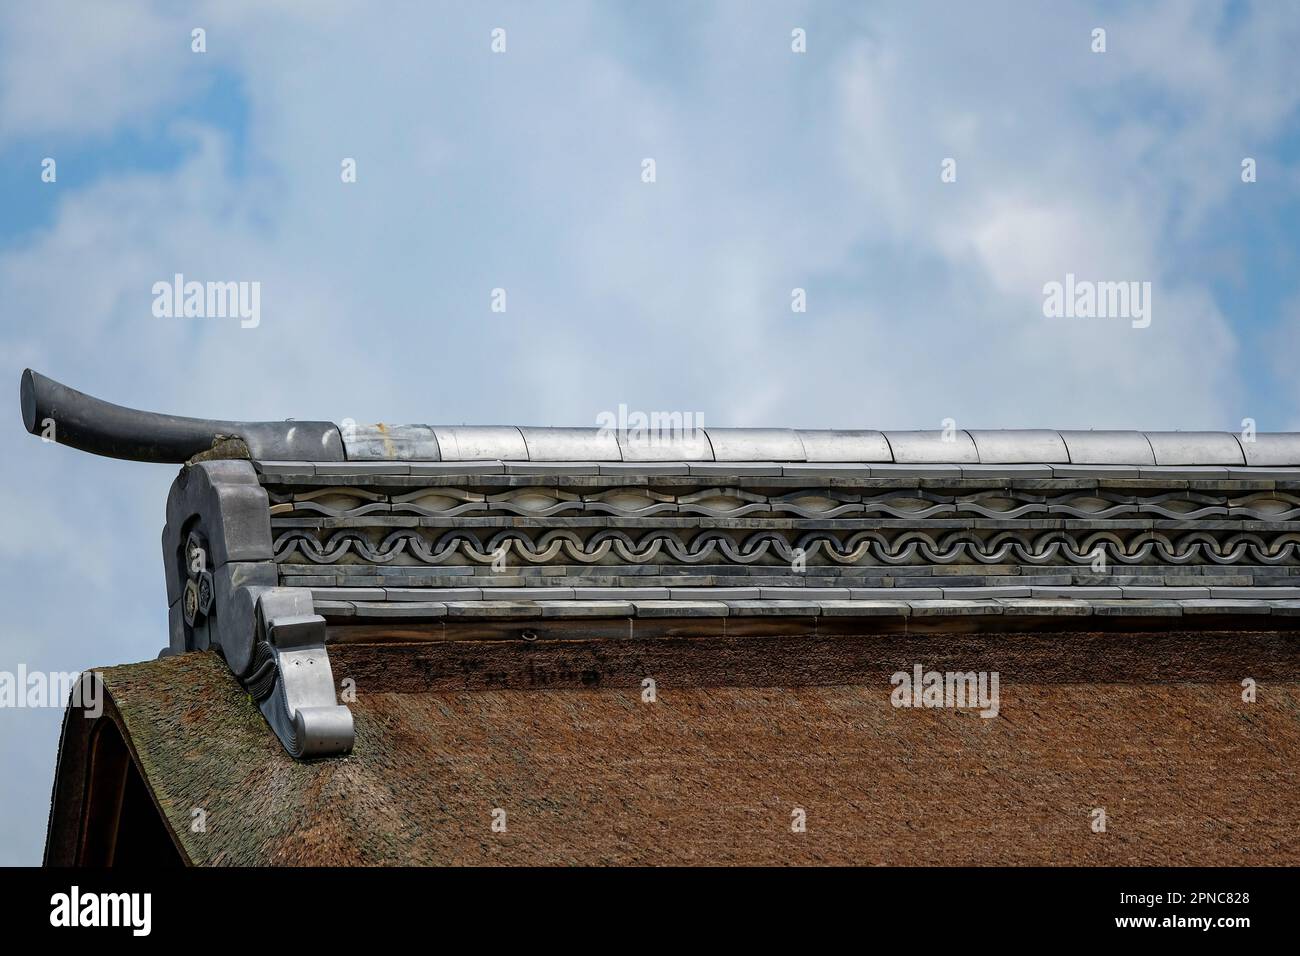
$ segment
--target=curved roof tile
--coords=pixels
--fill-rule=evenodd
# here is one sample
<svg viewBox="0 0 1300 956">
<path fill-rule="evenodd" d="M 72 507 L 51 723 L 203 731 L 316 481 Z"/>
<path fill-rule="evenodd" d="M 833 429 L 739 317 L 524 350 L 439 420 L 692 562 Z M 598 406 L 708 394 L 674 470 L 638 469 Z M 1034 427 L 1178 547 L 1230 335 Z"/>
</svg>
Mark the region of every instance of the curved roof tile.
<svg viewBox="0 0 1300 956">
<path fill-rule="evenodd" d="M 1144 433 L 1139 431 L 1086 431 L 1077 430 L 1059 432 L 1067 448 L 1070 463 L 1090 465 L 1155 465 L 1156 461 L 1150 443 Z"/>
<path fill-rule="evenodd" d="M 1058 463 L 1068 463 L 1069 459 L 1065 444 L 1059 432 L 1048 430 L 970 430 L 969 434 L 973 440 L 981 463 L 1002 464 Z"/>
<path fill-rule="evenodd" d="M 1246 464 L 1241 446 L 1235 434 L 1219 432 L 1151 432 L 1145 434 L 1154 452 L 1157 465 L 1242 465 Z"/>
<path fill-rule="evenodd" d="M 901 464 L 920 464 L 979 463 L 979 456 L 974 442 L 966 430 L 945 431 L 888 431 L 884 433 L 893 452 L 893 462 Z"/>
</svg>

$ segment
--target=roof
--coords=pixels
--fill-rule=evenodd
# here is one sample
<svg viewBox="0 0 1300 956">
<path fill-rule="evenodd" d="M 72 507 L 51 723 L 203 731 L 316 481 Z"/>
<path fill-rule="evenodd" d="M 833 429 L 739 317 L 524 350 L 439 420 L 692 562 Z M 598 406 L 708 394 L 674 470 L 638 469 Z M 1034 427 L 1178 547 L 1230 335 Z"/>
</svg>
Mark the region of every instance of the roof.
<svg viewBox="0 0 1300 956">
<path fill-rule="evenodd" d="M 1203 432 L 684 430 L 492 428 L 191 420 L 122 409 L 29 372 L 21 396 L 28 429 L 52 417 L 58 441 L 103 455 L 182 464 L 168 496 L 162 539 L 170 635 L 165 660 L 104 671 L 112 704 L 100 722 L 67 716 L 51 821 L 49 859 L 60 862 L 347 863 L 522 862 L 1258 862 L 1257 853 L 1299 860 L 1294 760 L 1300 704 L 1300 436 Z M 963 709 L 901 714 L 889 704 L 891 676 L 916 666 L 1003 675 L 1003 711 L 993 720 Z M 1116 840 L 1094 841 L 1085 817 L 1097 803 L 1125 821 Z M 816 821 L 792 841 L 792 807 Z M 1242 707 L 1245 677 L 1261 683 L 1259 702 Z M 511 820 L 503 834 L 489 828 L 494 808 Z M 643 680 L 658 686 L 658 703 L 642 704 Z"/>
<path fill-rule="evenodd" d="M 1300 806 L 1293 757 L 1300 742 L 1296 641 L 1279 635 L 1170 632 L 1138 642 L 1126 635 L 1017 636 L 965 651 L 864 636 L 828 643 L 807 637 L 645 642 L 614 649 L 592 640 L 549 646 L 459 641 L 333 649 L 336 676 L 356 680 L 356 746 L 349 757 L 302 762 L 284 754 L 239 683 L 213 654 L 193 654 L 103 670 L 110 708 L 171 835 L 188 863 L 229 865 L 478 864 L 1092 864 L 1257 865 L 1300 860 Z M 999 667 L 1003 675 L 1000 719 L 952 709 L 901 711 L 889 705 L 889 673 L 917 660 L 931 666 Z M 76 846 L 79 789 L 57 787 L 50 841 L 51 863 Z M 72 715 L 60 757 L 59 782 L 75 780 L 87 755 Z M 1243 673 L 1255 674 L 1262 687 L 1258 703 L 1243 705 L 1237 684 Z M 1089 814 L 1099 805 L 1109 813 L 1108 834 L 1092 834 Z M 658 676 L 658 700 L 642 703 L 644 674 Z M 807 814 L 807 833 L 790 831 L 795 808 Z M 505 833 L 491 829 L 496 809 L 505 810 Z M 205 830 L 192 828 L 196 808 L 205 812 Z"/>
</svg>

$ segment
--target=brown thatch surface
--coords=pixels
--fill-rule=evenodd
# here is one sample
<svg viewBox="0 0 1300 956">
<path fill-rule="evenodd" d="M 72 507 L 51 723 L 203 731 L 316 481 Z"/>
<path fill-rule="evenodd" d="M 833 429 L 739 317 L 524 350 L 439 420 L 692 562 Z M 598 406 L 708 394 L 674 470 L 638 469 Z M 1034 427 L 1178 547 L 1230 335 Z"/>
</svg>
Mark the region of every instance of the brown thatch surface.
<svg viewBox="0 0 1300 956">
<path fill-rule="evenodd" d="M 736 659 L 770 648 L 696 641 L 694 651 L 599 650 L 603 663 L 583 665 L 594 649 L 469 642 L 333 649 L 335 676 L 357 679 L 355 754 L 347 758 L 300 764 L 288 757 L 220 659 L 204 653 L 104 670 L 114 707 L 145 778 L 190 861 L 207 864 L 747 863 L 956 864 L 983 863 L 1300 864 L 1300 657 L 1294 635 L 1161 636 L 1049 637 L 1059 656 L 1076 664 L 1054 671 L 1047 638 L 1013 634 L 988 638 L 983 653 L 1002 669 L 1000 716 L 987 720 L 970 711 L 894 709 L 887 674 L 917 661 L 942 668 L 937 642 L 902 647 L 892 638 L 838 641 L 859 665 L 843 683 L 825 685 L 825 648 L 785 638 L 777 663 L 728 680 L 726 673 L 691 680 L 691 660 Z M 658 674 L 658 703 L 640 702 L 641 673 Z M 1244 675 L 1260 679 L 1259 700 L 1243 704 L 1239 682 Z M 1105 834 L 1091 832 L 1089 812 L 1104 806 L 1109 823 Z M 791 811 L 807 811 L 807 833 L 791 833 Z M 206 810 L 207 832 L 190 832 L 192 809 Z M 1103 678 L 1081 683 L 1077 675 L 1090 658 Z M 493 808 L 506 810 L 507 832 L 491 831 Z M 726 686 L 765 676 L 790 686 Z M 1128 664 L 1120 670 L 1104 665 L 1107 645 Z"/>
</svg>

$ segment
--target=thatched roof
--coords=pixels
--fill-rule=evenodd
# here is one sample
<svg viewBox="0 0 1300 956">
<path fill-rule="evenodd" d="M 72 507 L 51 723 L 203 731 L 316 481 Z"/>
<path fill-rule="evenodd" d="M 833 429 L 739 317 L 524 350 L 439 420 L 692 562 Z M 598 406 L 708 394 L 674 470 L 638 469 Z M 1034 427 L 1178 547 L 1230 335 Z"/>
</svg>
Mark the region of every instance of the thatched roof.
<svg viewBox="0 0 1300 956">
<path fill-rule="evenodd" d="M 641 647 L 473 641 L 333 648 L 335 676 L 356 681 L 356 747 L 348 757 L 301 762 L 287 755 L 227 666 L 210 652 L 103 670 L 111 702 L 105 718 L 121 729 L 134 763 L 184 859 L 197 864 L 1042 863 L 1263 864 L 1300 861 L 1300 797 L 1293 758 L 1300 743 L 1300 685 L 1295 634 L 1188 633 L 966 636 L 947 639 L 903 636 L 685 640 Z M 1002 669 L 1000 715 L 988 720 L 969 710 L 892 708 L 888 674 L 914 660 L 942 669 L 956 659 Z M 51 860 L 70 862 L 79 838 L 90 722 L 72 714 L 63 741 L 50 837 Z M 1244 704 L 1237 682 L 1248 673 L 1261 683 L 1257 702 Z M 657 674 L 657 703 L 641 701 L 643 673 Z M 1099 806 L 1109 815 L 1106 834 L 1092 833 L 1089 813 Z M 790 831 L 795 808 L 807 813 L 807 833 Z M 493 809 L 506 810 L 506 832 L 492 831 Z M 196 807 L 206 814 L 206 832 L 191 829 Z"/>
</svg>

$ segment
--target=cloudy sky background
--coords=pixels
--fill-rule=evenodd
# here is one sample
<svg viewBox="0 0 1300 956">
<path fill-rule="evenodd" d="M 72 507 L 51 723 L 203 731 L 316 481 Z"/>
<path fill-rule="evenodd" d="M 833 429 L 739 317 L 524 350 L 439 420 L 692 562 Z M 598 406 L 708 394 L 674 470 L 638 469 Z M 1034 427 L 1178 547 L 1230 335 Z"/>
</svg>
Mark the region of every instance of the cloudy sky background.
<svg viewBox="0 0 1300 956">
<path fill-rule="evenodd" d="M 587 424 L 613 408 L 699 412 L 707 424 L 842 427 L 1054 427 L 1237 428 L 1251 416 L 1262 430 L 1300 429 L 1298 224 L 1300 209 L 1300 5 L 1292 3 L 721 3 L 375 4 L 223 1 L 188 5 L 140 2 L 5 4 L 0 14 L 0 369 L 15 390 L 0 423 L 0 598 L 0 669 L 72 670 L 153 657 L 167 637 L 159 537 L 174 467 L 102 461 L 24 434 L 15 389 L 25 366 L 117 403 L 196 416 L 444 423 Z M 40 861 L 61 716 L 59 710 L 0 710 L 0 863 Z M 1152 326 L 1136 331 L 1125 321 L 1044 319 L 1042 284 L 1065 277 L 1152 282 Z M 151 286 L 179 272 L 192 279 L 261 281 L 261 327 L 242 330 L 235 319 L 155 319 Z M 342 158 L 357 159 L 358 183 L 340 182 Z M 807 288 L 808 312 L 791 312 L 791 288 Z M 190 52 L 192 28 L 206 28 L 208 53 Z M 1258 161 L 1258 183 L 1241 183 L 1242 158 Z M 507 53 L 490 52 L 492 28 L 507 29 Z M 1107 53 L 1090 52 L 1092 28 L 1107 29 Z M 57 183 L 40 182 L 42 158 L 57 159 Z M 807 54 L 791 53 L 792 28 L 807 30 Z M 957 159 L 957 183 L 939 181 L 944 157 Z M 507 289 L 508 312 L 489 310 L 494 287 Z M 656 159 L 658 182 L 641 182 L 642 158 Z"/>
</svg>

